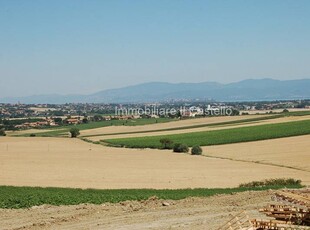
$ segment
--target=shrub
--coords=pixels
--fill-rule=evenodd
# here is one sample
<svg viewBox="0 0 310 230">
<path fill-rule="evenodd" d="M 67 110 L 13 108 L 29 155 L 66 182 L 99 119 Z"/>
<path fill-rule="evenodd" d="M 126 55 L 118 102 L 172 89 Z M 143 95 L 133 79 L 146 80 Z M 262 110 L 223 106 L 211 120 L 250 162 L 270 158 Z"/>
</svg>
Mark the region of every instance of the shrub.
<svg viewBox="0 0 310 230">
<path fill-rule="evenodd" d="M 32 134 L 31 132 L 30 137 L 35 137 L 37 135 L 33 133 Z"/>
<path fill-rule="evenodd" d="M 72 138 L 76 138 L 79 134 L 80 135 L 79 129 L 75 127 L 74 127 L 70 129 L 70 133 Z"/>
<path fill-rule="evenodd" d="M 82 123 L 87 124 L 88 123 L 88 119 L 89 118 L 85 117 L 82 119 Z"/>
<path fill-rule="evenodd" d="M 161 145 L 162 143 L 162 148 L 165 149 L 172 149 L 172 147 L 173 141 L 167 138 L 164 138 L 160 139 L 160 141 Z"/>
<path fill-rule="evenodd" d="M 290 112 L 289 111 L 288 109 L 285 109 L 281 112 L 286 113 Z"/>
<path fill-rule="evenodd" d="M 5 130 L 4 129 L 0 129 L 0 136 L 6 136 Z"/>
<path fill-rule="evenodd" d="M 297 186 L 301 186 L 301 180 L 297 180 L 290 178 L 287 179 L 283 178 L 280 178 L 276 179 L 271 179 L 260 181 L 255 181 L 248 183 L 241 184 L 240 183 L 239 188 L 247 188 L 258 187 L 275 186 L 293 186 L 291 185 Z"/>
<path fill-rule="evenodd" d="M 186 153 L 190 150 L 189 149 L 187 145 L 179 143 L 176 143 L 173 148 L 173 152 Z"/>
<path fill-rule="evenodd" d="M 202 153 L 202 148 L 199 146 L 193 146 L 191 150 L 191 154 L 194 155 L 201 155 Z"/>
</svg>

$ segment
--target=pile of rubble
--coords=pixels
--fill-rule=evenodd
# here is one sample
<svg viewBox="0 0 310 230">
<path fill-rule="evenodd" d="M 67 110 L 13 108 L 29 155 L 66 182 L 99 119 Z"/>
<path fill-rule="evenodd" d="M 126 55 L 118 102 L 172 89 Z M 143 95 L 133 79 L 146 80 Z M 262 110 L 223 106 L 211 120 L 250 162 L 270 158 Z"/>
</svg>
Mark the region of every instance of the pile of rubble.
<svg viewBox="0 0 310 230">
<path fill-rule="evenodd" d="M 276 192 L 273 199 L 279 202 L 283 203 L 283 205 L 272 204 L 267 207 L 260 209 L 259 211 L 264 214 L 268 217 L 273 219 L 266 220 L 250 219 L 246 212 L 242 212 L 233 217 L 233 218 L 220 228 L 217 230 L 285 230 L 299 230 L 306 229 L 310 230 L 310 189 L 303 189 L 301 190 L 285 190 Z"/>
</svg>

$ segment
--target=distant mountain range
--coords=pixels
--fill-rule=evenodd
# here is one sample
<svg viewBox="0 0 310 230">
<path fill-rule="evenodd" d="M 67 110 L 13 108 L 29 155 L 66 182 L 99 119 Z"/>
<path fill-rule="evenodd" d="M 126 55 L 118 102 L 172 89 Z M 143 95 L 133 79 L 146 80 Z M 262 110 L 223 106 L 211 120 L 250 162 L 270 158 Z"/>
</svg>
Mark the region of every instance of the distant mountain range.
<svg viewBox="0 0 310 230">
<path fill-rule="evenodd" d="M 310 79 L 292 80 L 283 81 L 270 79 L 260 79 L 258 80 L 250 79 L 234 83 L 224 84 L 213 82 L 191 83 L 177 83 L 151 82 L 122 88 L 105 90 L 93 94 L 87 95 L 36 95 L 24 97 L 13 97 L 0 99 L 0 103 L 29 103 L 43 104 L 47 103 L 51 104 L 74 103 L 82 102 L 83 103 L 113 103 L 158 102 L 174 100 L 202 100 L 229 101 L 260 101 L 302 99 L 310 99 Z"/>
</svg>

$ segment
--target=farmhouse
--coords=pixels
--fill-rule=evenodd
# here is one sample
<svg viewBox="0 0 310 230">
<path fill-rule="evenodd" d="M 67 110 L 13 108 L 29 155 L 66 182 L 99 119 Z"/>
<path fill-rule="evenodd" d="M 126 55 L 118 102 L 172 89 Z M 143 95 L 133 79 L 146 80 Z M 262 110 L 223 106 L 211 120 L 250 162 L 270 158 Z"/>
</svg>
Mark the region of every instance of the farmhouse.
<svg viewBox="0 0 310 230">
<path fill-rule="evenodd" d="M 203 109 L 198 107 L 192 106 L 194 107 L 180 109 L 180 113 L 182 117 L 195 117 L 201 115 L 205 114 L 204 113 Z"/>
<path fill-rule="evenodd" d="M 66 120 L 68 124 L 80 124 L 81 122 L 79 119 L 75 118 L 70 118 Z"/>
</svg>

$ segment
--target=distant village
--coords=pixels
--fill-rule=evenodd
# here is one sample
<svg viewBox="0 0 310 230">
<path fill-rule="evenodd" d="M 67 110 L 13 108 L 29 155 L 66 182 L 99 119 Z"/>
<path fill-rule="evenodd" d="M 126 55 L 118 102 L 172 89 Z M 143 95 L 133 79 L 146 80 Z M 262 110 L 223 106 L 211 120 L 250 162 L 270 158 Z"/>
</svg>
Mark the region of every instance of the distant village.
<svg viewBox="0 0 310 230">
<path fill-rule="evenodd" d="M 61 105 L 49 104 L 0 104 L 0 128 L 2 126 L 9 130 L 49 127 L 68 125 L 74 125 L 92 122 L 116 120 L 127 120 L 145 118 L 173 117 L 184 118 L 191 118 L 205 116 L 203 108 L 206 108 L 207 105 L 212 108 L 228 108 L 232 109 L 235 115 L 281 112 L 283 110 L 287 111 L 297 109 L 310 109 L 310 100 L 298 100 L 294 101 L 255 102 L 234 102 L 224 103 L 214 102 L 210 103 L 202 102 L 184 102 L 162 103 L 136 104 L 78 104 L 65 104 Z M 145 113 L 137 114 L 116 113 L 116 108 L 121 109 L 125 107 L 135 109 L 147 107 L 159 109 L 179 108 L 176 114 L 164 114 L 162 115 L 153 113 L 149 114 Z"/>
</svg>

